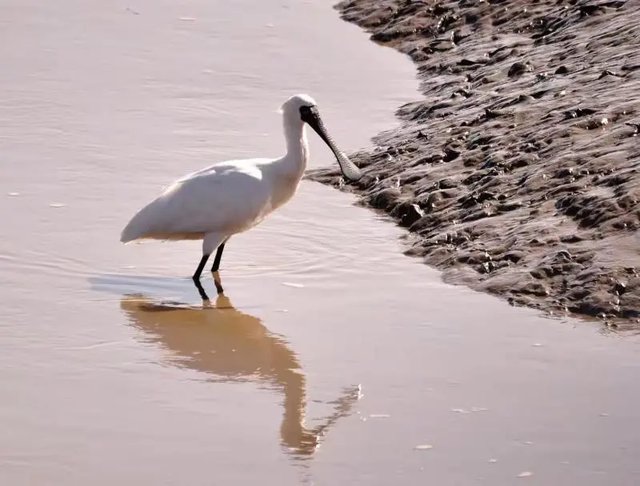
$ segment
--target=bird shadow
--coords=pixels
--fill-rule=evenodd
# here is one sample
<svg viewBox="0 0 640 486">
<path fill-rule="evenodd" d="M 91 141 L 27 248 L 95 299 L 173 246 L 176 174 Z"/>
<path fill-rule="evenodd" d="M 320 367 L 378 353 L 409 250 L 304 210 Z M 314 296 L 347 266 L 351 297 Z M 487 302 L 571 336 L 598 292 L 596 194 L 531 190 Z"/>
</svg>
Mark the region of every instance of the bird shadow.
<svg viewBox="0 0 640 486">
<path fill-rule="evenodd" d="M 88 278 L 91 289 L 102 292 L 106 292 L 118 295 L 140 294 L 148 296 L 153 295 L 163 295 L 168 303 L 172 301 L 183 306 L 187 305 L 201 309 L 210 300 L 205 292 L 206 299 L 202 297 L 202 292 L 190 277 L 181 278 L 161 276 L 141 275 L 104 274 Z"/>
<path fill-rule="evenodd" d="M 360 385 L 345 387 L 335 399 L 327 404 L 331 409 L 330 413 L 322 418 L 312 428 L 304 423 L 307 406 L 307 382 L 296 355 L 283 338 L 269 331 L 259 318 L 236 309 L 226 295 L 218 295 L 213 303 L 206 301 L 198 305 L 188 303 L 178 298 L 156 301 L 140 293 L 128 292 L 121 296 L 120 306 L 131 326 L 143 334 L 145 342 L 154 342 L 171 352 L 170 364 L 191 369 L 209 375 L 211 382 L 253 382 L 279 391 L 283 396 L 283 412 L 280 430 L 280 444 L 284 452 L 295 459 L 307 459 L 313 456 L 322 440 L 337 422 L 351 413 L 354 405 L 361 398 Z M 185 280 L 180 279 L 180 286 L 175 280 L 152 277 L 125 277 L 127 285 L 144 283 L 147 288 L 171 290 L 173 295 L 185 292 Z M 94 287 L 114 287 L 113 275 L 94 279 Z M 121 291 L 125 281 L 117 279 Z"/>
</svg>

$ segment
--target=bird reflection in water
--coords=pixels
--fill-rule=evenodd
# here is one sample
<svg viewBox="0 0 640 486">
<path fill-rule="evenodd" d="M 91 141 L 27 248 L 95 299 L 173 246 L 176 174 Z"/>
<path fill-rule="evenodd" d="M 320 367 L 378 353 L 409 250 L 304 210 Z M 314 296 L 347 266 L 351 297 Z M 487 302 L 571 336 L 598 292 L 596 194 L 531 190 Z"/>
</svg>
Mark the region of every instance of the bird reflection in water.
<svg viewBox="0 0 640 486">
<path fill-rule="evenodd" d="M 280 431 L 282 447 L 287 451 L 299 457 L 311 456 L 317 448 L 320 440 L 339 419 L 349 414 L 353 405 L 360 397 L 359 386 L 348 388 L 334 401 L 332 413 L 321 421 L 320 425 L 310 428 L 304 425 L 306 402 L 306 381 L 296 356 L 283 339 L 270 333 L 258 318 L 236 310 L 226 296 L 219 294 L 214 306 L 206 305 L 202 308 L 194 308 L 172 303 L 155 303 L 142 296 L 127 296 L 122 299 L 121 306 L 135 327 L 151 335 L 154 341 L 160 343 L 174 353 L 179 363 L 192 369 L 214 375 L 225 381 L 252 381 L 269 384 L 280 389 L 284 395 L 284 411 Z"/>
</svg>

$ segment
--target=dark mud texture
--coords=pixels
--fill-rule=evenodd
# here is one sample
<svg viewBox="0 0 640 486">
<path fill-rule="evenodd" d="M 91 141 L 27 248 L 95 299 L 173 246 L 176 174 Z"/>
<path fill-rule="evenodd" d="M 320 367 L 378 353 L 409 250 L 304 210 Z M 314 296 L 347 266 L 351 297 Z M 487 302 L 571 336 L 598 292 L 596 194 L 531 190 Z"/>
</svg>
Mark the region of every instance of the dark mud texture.
<svg viewBox="0 0 640 486">
<path fill-rule="evenodd" d="M 309 177 L 359 193 L 365 204 L 385 211 L 416 236 L 408 252 L 443 270 L 445 280 L 508 298 L 511 303 L 556 312 L 602 317 L 612 324 L 639 322 L 640 310 L 640 175 L 640 1 L 508 0 L 471 1 L 349 0 L 337 5 L 344 18 L 365 28 L 376 42 L 408 54 L 416 64 L 424 99 L 399 108 L 400 128 L 376 136 L 374 151 L 352 154 L 353 160 L 365 170 L 366 176 L 355 185 L 343 186 L 336 169 L 318 170 Z"/>
</svg>

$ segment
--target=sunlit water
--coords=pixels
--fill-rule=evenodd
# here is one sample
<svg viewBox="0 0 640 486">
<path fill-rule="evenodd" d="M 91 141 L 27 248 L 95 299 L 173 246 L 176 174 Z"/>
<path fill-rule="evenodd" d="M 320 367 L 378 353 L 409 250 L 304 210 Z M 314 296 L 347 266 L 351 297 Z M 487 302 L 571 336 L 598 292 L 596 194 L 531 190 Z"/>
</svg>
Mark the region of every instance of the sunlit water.
<svg viewBox="0 0 640 486">
<path fill-rule="evenodd" d="M 355 206 L 352 197 L 306 181 L 292 202 L 258 228 L 229 241 L 222 272 L 227 294 L 204 310 L 189 277 L 200 257 L 198 242 L 120 246 L 118 233 L 131 215 L 172 179 L 219 159 L 281 154 L 283 144 L 277 107 L 292 93 L 308 92 L 318 100 L 328 128 L 345 151 L 367 145 L 369 136 L 392 125 L 394 107 L 416 96 L 412 65 L 398 54 L 374 45 L 357 28 L 342 22 L 326 2 L 274 1 L 161 1 L 105 2 L 4 0 L 0 2 L 0 248 L 0 485 L 423 484 L 637 484 L 640 471 L 639 344 L 637 338 L 606 333 L 591 324 L 547 319 L 484 295 L 441 283 L 438 273 L 402 255 L 401 231 L 372 212 Z M 334 163 L 328 150 L 312 138 L 313 165 Z"/>
</svg>

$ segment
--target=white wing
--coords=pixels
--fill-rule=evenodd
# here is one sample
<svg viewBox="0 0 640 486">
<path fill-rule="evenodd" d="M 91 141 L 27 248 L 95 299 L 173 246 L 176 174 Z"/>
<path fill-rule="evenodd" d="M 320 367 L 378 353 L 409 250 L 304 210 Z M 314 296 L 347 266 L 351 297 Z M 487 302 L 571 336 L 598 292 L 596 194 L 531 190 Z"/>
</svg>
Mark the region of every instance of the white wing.
<svg viewBox="0 0 640 486">
<path fill-rule="evenodd" d="M 247 229 L 258 223 L 271 209 L 271 194 L 269 181 L 263 180 L 264 174 L 260 167 L 271 162 L 267 159 L 246 160 L 222 162 L 188 175 L 176 181 L 157 198 L 138 212 L 123 230 L 121 237 L 122 243 L 142 238 L 167 239 L 200 239 L 205 233 L 216 232 L 230 235 Z"/>
</svg>

